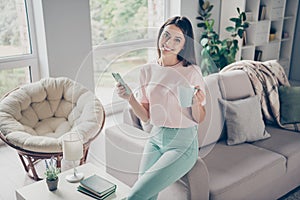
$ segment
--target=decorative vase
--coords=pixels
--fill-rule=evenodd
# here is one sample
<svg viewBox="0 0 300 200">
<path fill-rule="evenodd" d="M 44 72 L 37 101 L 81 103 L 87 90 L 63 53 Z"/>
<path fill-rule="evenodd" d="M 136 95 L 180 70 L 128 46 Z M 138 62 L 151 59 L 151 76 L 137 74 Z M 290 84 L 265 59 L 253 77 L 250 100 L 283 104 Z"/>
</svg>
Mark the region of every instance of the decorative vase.
<svg viewBox="0 0 300 200">
<path fill-rule="evenodd" d="M 51 191 L 55 191 L 56 190 L 58 185 L 58 180 L 60 179 L 56 178 L 55 180 L 50 180 L 46 179 L 46 182 L 48 186 L 48 189 Z"/>
<path fill-rule="evenodd" d="M 269 41 L 272 41 L 276 39 L 276 34 L 274 33 L 273 35 L 273 33 L 269 35 Z"/>
</svg>

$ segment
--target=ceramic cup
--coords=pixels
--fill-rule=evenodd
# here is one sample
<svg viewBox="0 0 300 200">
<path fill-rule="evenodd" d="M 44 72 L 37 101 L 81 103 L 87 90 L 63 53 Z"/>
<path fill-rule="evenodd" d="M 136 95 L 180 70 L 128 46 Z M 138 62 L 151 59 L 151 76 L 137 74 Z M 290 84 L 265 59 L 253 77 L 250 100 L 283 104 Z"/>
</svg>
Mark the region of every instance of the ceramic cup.
<svg viewBox="0 0 300 200">
<path fill-rule="evenodd" d="M 186 86 L 178 86 L 177 90 L 178 94 L 179 102 L 181 107 L 191 107 L 192 103 L 192 99 L 196 89 L 192 87 Z"/>
</svg>

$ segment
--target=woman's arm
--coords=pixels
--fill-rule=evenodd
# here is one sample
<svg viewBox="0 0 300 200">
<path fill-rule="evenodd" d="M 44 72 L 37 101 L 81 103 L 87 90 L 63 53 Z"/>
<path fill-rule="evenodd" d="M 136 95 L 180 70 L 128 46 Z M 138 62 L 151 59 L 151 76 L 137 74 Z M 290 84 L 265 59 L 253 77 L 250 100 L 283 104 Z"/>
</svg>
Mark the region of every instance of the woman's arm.
<svg viewBox="0 0 300 200">
<path fill-rule="evenodd" d="M 204 106 L 203 106 L 200 104 L 193 104 L 192 107 L 192 116 L 194 120 L 198 123 L 200 123 L 204 120 L 206 113 Z"/>
<path fill-rule="evenodd" d="M 128 101 L 131 106 L 133 110 L 133 111 L 138 118 L 144 122 L 147 122 L 149 119 L 149 105 L 148 103 L 144 103 L 140 104 L 133 95 L 129 98 L 129 101 Z"/>
</svg>

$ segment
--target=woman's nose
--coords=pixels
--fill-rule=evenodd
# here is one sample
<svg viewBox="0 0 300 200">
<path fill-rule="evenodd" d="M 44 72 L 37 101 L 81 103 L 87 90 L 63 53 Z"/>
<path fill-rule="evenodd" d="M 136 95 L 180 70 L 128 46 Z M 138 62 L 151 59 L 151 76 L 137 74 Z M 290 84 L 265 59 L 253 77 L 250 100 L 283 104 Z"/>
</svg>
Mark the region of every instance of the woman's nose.
<svg viewBox="0 0 300 200">
<path fill-rule="evenodd" d="M 165 44 L 169 47 L 173 47 L 173 43 L 171 39 L 172 38 L 170 38 L 166 40 Z"/>
</svg>

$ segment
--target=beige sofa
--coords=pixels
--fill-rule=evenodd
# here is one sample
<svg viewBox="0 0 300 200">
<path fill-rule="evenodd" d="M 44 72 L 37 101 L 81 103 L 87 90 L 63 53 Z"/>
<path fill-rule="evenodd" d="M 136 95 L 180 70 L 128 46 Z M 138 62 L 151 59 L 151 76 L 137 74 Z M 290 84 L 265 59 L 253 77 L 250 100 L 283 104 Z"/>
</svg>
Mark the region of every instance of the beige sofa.
<svg viewBox="0 0 300 200">
<path fill-rule="evenodd" d="M 251 83 L 246 73 L 240 70 L 236 70 L 219 74 L 215 74 L 205 77 L 205 81 L 207 85 L 207 103 L 206 107 L 207 113 L 205 120 L 199 127 L 200 130 L 198 135 L 200 147 L 198 160 L 193 169 L 178 181 L 167 188 L 159 194 L 159 199 L 164 200 L 168 199 L 177 200 L 191 199 L 193 200 L 218 199 L 230 200 L 239 199 L 267 200 L 279 198 L 296 187 L 300 185 L 300 134 L 273 126 L 266 126 L 266 129 L 271 136 L 267 139 L 230 146 L 226 142 L 226 131 L 223 111 L 218 99 L 233 100 L 242 99 L 254 95 Z M 106 171 L 121 180 L 132 187 L 138 176 L 138 168 L 145 141 L 149 136 L 147 132 L 141 130 L 143 126 L 130 110 L 124 111 L 124 123 L 113 126 L 106 129 Z"/>
</svg>

